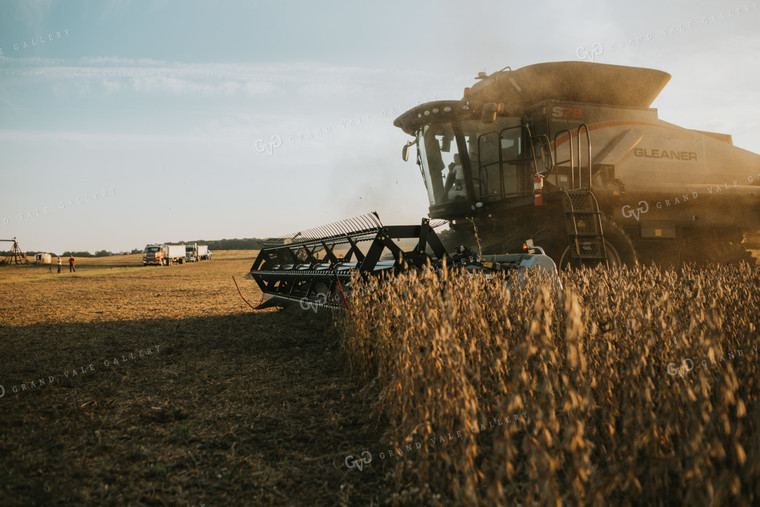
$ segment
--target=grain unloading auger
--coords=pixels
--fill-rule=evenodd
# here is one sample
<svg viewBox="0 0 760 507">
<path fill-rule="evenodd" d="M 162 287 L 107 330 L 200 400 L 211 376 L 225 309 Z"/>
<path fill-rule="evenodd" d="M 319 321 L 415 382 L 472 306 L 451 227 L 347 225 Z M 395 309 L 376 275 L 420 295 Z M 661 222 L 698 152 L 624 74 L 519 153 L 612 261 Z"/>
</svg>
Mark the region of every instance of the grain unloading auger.
<svg viewBox="0 0 760 507">
<path fill-rule="evenodd" d="M 482 256 L 464 247 L 452 254 L 448 253 L 434 230 L 446 221 L 431 222 L 424 218 L 419 225 L 383 225 L 376 212 L 301 232 L 275 241 L 261 249 L 251 269 L 251 274 L 264 294 L 271 297 L 257 308 L 297 305 L 304 309 L 342 308 L 347 303 L 346 296 L 350 294 L 352 275 L 356 272 L 366 276 L 391 275 L 405 270 L 420 269 L 429 264 L 436 269 L 464 268 L 469 271 L 506 272 L 510 277 L 532 267 L 540 267 L 556 277 L 556 265 L 540 248 L 526 245 L 525 253 L 518 254 Z"/>
</svg>

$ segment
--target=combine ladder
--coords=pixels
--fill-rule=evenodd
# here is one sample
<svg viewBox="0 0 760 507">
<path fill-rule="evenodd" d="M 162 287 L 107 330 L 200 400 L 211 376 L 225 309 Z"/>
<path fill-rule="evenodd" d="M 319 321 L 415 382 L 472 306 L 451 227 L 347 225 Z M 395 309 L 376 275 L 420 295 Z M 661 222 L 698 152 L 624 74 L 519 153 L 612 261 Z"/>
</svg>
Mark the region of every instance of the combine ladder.
<svg viewBox="0 0 760 507">
<path fill-rule="evenodd" d="M 602 222 L 597 199 L 592 191 L 591 156 L 591 145 L 589 131 L 587 124 L 580 124 L 575 133 L 577 152 L 577 167 L 575 163 L 576 159 L 573 155 L 573 135 L 571 131 L 565 130 L 555 133 L 555 151 L 559 135 L 568 135 L 569 157 L 567 161 L 570 165 L 570 189 L 563 191 L 563 198 L 562 202 L 565 230 L 570 248 L 570 255 L 574 265 L 591 264 L 602 264 L 609 266 Z M 583 133 L 586 141 L 587 167 L 583 165 L 581 143 Z"/>
<path fill-rule="evenodd" d="M 589 189 L 564 190 L 563 203 L 564 220 L 570 251 L 571 259 L 578 261 L 573 264 L 590 264 L 603 263 L 608 267 L 608 262 L 602 222 L 597 200 L 593 193 Z"/>
</svg>

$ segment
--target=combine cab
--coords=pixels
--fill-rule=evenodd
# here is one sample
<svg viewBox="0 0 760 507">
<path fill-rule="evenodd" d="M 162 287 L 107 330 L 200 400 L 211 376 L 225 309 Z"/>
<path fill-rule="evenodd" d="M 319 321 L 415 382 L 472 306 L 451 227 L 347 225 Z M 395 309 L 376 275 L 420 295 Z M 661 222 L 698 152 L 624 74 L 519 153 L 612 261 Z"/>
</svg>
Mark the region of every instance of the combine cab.
<svg viewBox="0 0 760 507">
<path fill-rule="evenodd" d="M 726 261 L 752 260 L 742 244 L 743 236 L 757 233 L 760 222 L 760 156 L 733 146 L 731 136 L 682 128 L 659 119 L 656 109 L 648 108 L 671 77 L 656 70 L 581 62 L 562 62 L 541 64 L 479 76 L 473 88 L 466 88 L 462 100 L 429 102 L 413 108 L 397 118 L 393 124 L 414 137 L 402 151 L 406 160 L 411 146 L 417 146 L 417 158 L 428 194 L 430 217 L 451 220 L 452 231 L 444 237 L 444 243 L 474 246 L 474 237 L 477 232 L 486 252 L 514 251 L 529 236 L 560 265 L 629 264 L 653 261 L 664 264 L 703 260 Z"/>
</svg>

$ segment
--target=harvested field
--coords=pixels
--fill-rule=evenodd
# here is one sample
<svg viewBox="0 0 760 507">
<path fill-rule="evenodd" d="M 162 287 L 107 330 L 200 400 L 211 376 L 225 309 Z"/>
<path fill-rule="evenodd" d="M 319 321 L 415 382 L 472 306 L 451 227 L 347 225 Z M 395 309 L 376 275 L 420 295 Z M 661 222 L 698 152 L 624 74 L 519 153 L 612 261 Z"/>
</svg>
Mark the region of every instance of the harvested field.
<svg viewBox="0 0 760 507">
<path fill-rule="evenodd" d="M 141 267 L 138 256 L 81 260 L 77 274 L 48 272 L 43 266 L 1 268 L 0 367 L 0 505 L 104 504 L 109 505 L 295 505 L 630 504 L 755 505 L 760 497 L 757 324 L 760 313 L 760 269 L 731 267 L 674 272 L 649 269 L 607 274 L 588 271 L 564 274 L 564 291 L 549 290 L 532 279 L 512 294 L 496 281 L 452 276 L 447 282 L 422 273 L 366 292 L 334 326 L 327 315 L 297 310 L 254 312 L 240 300 L 230 275 L 234 275 L 253 305 L 261 296 L 251 280 L 243 278 L 256 252 L 227 252 L 208 262 L 166 267 Z"/>
<path fill-rule="evenodd" d="M 323 318 L 308 312 L 251 311 L 240 298 L 230 277 L 234 274 L 253 305 L 260 296 L 251 280 L 241 278 L 250 268 L 255 252 L 219 252 L 212 261 L 168 267 L 142 267 L 139 256 L 79 260 L 76 273 L 49 274 L 46 266 L 0 267 L 0 382 L 6 393 L 0 400 L 0 505 L 96 504 L 101 505 L 268 505 L 334 505 L 362 494 L 366 504 L 379 490 L 373 475 L 350 473 L 343 464 L 347 450 L 366 445 L 367 435 L 361 430 L 369 415 L 341 363 L 337 337 Z"/>
</svg>

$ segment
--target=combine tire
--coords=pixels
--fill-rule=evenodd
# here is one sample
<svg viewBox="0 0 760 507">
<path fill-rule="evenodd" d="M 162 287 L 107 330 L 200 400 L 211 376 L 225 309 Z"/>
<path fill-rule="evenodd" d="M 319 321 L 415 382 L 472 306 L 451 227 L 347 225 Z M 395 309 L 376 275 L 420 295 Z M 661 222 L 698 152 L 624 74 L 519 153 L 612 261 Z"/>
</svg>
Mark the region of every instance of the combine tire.
<svg viewBox="0 0 760 507">
<path fill-rule="evenodd" d="M 631 239 L 611 218 L 603 214 L 601 218 L 609 264 L 610 267 L 619 267 L 624 265 L 633 266 L 638 263 L 638 255 Z M 556 262 L 559 269 L 565 269 L 569 267 L 580 267 L 572 260 L 566 234 L 561 221 L 556 221 L 550 224 L 545 224 L 536 231 L 533 238 L 536 246 L 543 247 L 546 253 Z"/>
<path fill-rule="evenodd" d="M 609 263 L 611 267 L 619 267 L 623 265 L 634 266 L 638 263 L 638 256 L 633 242 L 623 229 L 618 226 L 613 220 L 606 215 L 602 215 L 601 219 L 603 228 Z"/>
</svg>

